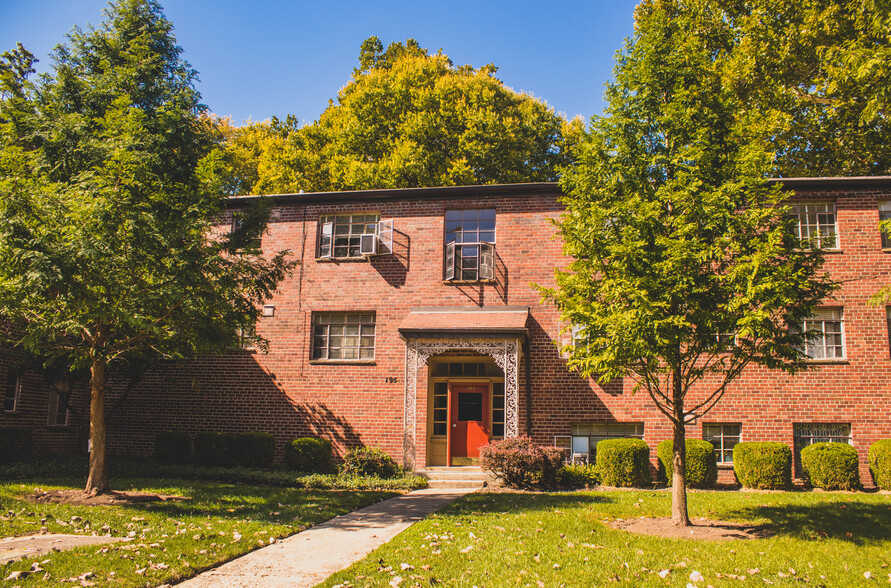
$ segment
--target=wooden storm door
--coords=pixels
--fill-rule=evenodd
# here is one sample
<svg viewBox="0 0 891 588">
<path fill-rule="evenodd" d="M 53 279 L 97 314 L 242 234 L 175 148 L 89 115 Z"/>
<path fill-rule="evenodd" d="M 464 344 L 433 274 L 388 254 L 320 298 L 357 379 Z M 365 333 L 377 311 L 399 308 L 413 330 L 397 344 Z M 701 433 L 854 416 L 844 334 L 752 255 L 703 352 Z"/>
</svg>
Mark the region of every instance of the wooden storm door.
<svg viewBox="0 0 891 588">
<path fill-rule="evenodd" d="M 449 422 L 449 465 L 469 465 L 478 463 L 479 453 L 479 448 L 490 441 L 489 412 L 489 384 L 464 384 L 450 383 Z"/>
</svg>

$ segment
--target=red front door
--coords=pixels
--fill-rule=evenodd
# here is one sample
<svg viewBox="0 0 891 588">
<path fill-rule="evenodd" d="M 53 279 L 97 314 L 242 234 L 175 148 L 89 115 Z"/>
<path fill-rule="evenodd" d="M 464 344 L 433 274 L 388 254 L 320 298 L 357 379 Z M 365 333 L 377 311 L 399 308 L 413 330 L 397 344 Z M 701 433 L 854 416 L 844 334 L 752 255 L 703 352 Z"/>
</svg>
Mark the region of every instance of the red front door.
<svg viewBox="0 0 891 588">
<path fill-rule="evenodd" d="M 488 384 L 456 384 L 450 383 L 449 422 L 449 465 L 467 465 L 478 460 L 480 446 L 487 444 L 490 438 L 489 423 L 489 389 Z"/>
</svg>

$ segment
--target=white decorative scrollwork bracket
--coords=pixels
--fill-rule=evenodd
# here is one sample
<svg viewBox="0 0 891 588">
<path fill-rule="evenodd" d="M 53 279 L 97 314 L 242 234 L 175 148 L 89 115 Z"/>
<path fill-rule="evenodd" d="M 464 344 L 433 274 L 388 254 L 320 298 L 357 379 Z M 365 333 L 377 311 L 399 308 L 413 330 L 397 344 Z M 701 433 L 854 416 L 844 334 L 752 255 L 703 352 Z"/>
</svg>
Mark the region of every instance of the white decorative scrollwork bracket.
<svg viewBox="0 0 891 588">
<path fill-rule="evenodd" d="M 519 431 L 518 394 L 518 370 L 520 345 L 518 339 L 500 339 L 480 338 L 440 339 L 409 339 L 406 344 L 404 422 L 403 445 L 403 464 L 406 469 L 413 470 L 415 466 L 417 431 L 417 377 L 420 367 L 426 364 L 429 357 L 453 350 L 471 350 L 481 354 L 491 356 L 504 373 L 505 383 L 505 438 L 517 437 Z"/>
</svg>

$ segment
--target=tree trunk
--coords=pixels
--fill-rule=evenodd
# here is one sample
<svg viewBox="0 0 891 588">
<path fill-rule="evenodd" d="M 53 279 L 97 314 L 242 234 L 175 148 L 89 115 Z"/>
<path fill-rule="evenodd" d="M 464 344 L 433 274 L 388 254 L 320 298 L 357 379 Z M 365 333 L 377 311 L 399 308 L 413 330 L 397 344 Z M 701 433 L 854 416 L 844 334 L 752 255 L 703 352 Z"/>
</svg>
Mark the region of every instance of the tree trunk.
<svg viewBox="0 0 891 588">
<path fill-rule="evenodd" d="M 683 403 L 684 399 L 680 379 L 676 373 L 673 378 L 673 397 L 674 411 L 672 496 L 672 525 L 680 527 L 686 527 L 690 526 L 688 511 L 685 478 L 686 449 L 685 442 L 685 424 Z"/>
<path fill-rule="evenodd" d="M 106 364 L 104 360 L 94 359 L 91 368 L 90 436 L 89 476 L 86 485 L 85 492 L 91 495 L 106 493 L 110 491 L 108 471 L 106 460 L 106 421 L 105 416 Z"/>
</svg>

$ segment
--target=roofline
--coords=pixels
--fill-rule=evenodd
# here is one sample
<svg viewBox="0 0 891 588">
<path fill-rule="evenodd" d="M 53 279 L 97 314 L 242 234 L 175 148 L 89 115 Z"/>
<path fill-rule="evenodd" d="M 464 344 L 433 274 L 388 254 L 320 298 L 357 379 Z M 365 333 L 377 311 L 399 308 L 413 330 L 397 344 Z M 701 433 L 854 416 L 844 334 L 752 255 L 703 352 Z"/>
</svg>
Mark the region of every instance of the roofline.
<svg viewBox="0 0 891 588">
<path fill-rule="evenodd" d="M 397 329 L 401 336 L 406 339 L 411 338 L 449 338 L 465 336 L 471 336 L 477 338 L 503 338 L 506 336 L 512 335 L 517 338 L 524 339 L 528 338 L 529 332 L 528 328 L 502 327 L 468 328 L 432 328 L 428 327 L 408 328 L 400 328 Z"/>
<path fill-rule="evenodd" d="M 530 306 L 508 305 L 505 306 L 462 307 L 456 306 L 413 307 L 412 306 L 409 313 L 428 314 L 470 313 L 478 312 L 491 313 L 521 312 L 529 314 Z"/>
<path fill-rule="evenodd" d="M 851 176 L 849 177 L 804 177 L 782 178 L 772 178 L 766 181 L 770 185 L 780 184 L 787 189 L 797 190 L 838 188 L 842 189 L 865 188 L 879 189 L 891 187 L 891 176 Z"/>
<path fill-rule="evenodd" d="M 359 190 L 263 195 L 233 196 L 227 199 L 227 208 L 241 208 L 263 198 L 271 198 L 275 204 L 307 204 L 375 200 L 422 199 L 447 198 L 469 198 L 483 195 L 490 196 L 494 195 L 507 197 L 546 193 L 555 194 L 562 194 L 558 182 L 537 182 L 535 183 L 489 184 L 466 186 L 444 186 L 436 187 Z"/>
</svg>

